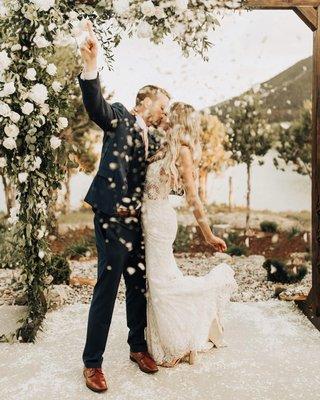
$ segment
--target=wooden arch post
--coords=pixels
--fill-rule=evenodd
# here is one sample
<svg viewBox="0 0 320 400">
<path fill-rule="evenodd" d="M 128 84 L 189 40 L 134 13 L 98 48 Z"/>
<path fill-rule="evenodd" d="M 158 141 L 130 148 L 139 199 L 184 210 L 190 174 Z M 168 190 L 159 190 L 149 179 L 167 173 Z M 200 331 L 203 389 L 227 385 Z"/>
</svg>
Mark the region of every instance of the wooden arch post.
<svg viewBox="0 0 320 400">
<path fill-rule="evenodd" d="M 320 29 L 319 14 L 320 0 L 246 0 L 245 5 L 250 7 L 250 9 L 267 9 L 271 10 L 276 9 L 292 9 L 313 32 L 313 81 L 312 100 L 313 104 L 312 115 L 312 218 L 312 287 L 306 300 L 296 302 L 314 325 L 320 330 L 320 180 L 320 97 Z"/>
</svg>

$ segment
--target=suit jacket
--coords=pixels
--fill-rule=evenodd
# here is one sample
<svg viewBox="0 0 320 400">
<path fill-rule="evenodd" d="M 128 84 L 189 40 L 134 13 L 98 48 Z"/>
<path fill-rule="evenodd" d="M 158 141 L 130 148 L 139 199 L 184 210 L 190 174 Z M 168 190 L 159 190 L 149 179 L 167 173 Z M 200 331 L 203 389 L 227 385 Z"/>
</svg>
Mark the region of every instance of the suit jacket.
<svg viewBox="0 0 320 400">
<path fill-rule="evenodd" d="M 129 112 L 124 105 L 118 102 L 111 104 L 104 99 L 98 74 L 97 78 L 88 80 L 82 80 L 79 73 L 78 78 L 83 97 L 83 102 L 90 119 L 96 123 L 104 132 L 101 154 L 98 170 L 85 197 L 84 201 L 91 205 L 94 210 L 99 210 L 108 215 L 113 215 L 120 204 L 130 208 L 137 208 L 142 200 L 147 164 L 145 157 L 145 146 L 134 115 Z M 154 135 L 149 134 L 149 155 L 155 154 L 160 145 Z"/>
</svg>

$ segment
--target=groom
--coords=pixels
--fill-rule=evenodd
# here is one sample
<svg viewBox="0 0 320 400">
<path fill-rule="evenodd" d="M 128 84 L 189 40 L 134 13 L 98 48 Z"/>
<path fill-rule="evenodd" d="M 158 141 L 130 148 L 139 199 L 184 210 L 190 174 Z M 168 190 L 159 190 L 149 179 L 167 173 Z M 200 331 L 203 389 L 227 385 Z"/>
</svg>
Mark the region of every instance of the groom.
<svg viewBox="0 0 320 400">
<path fill-rule="evenodd" d="M 92 28 L 92 24 L 88 22 L 89 37 L 81 47 L 81 53 L 84 66 L 82 73 L 78 77 L 83 97 L 83 102 L 89 116 L 104 132 L 103 143 L 99 168 L 84 200 L 91 205 L 94 212 L 94 222 L 98 261 L 97 281 L 94 290 L 89 312 L 86 341 L 82 357 L 84 364 L 83 372 L 87 387 L 96 392 L 106 391 L 108 387 L 101 367 L 121 275 L 123 274 L 126 286 L 126 311 L 129 333 L 127 341 L 130 347 L 130 359 L 138 364 L 140 370 L 146 373 L 153 373 L 158 371 L 157 365 L 148 352 L 145 336 L 146 320 L 146 285 L 143 238 L 141 223 L 141 204 L 147 164 L 147 157 L 155 152 L 159 146 L 148 131 L 148 126 L 159 126 L 165 117 L 170 98 L 169 94 L 164 90 L 153 86 L 146 86 L 138 92 L 135 109 L 131 113 L 120 103 L 110 104 L 103 98 L 97 68 L 98 42 Z"/>
</svg>

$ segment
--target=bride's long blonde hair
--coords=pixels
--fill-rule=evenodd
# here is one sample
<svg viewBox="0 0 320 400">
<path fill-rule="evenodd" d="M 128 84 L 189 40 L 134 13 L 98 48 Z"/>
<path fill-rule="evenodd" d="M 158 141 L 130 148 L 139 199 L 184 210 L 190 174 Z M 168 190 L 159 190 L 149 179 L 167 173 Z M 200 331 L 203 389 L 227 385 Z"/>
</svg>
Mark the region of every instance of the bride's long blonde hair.
<svg viewBox="0 0 320 400">
<path fill-rule="evenodd" d="M 167 133 L 165 142 L 166 146 L 166 152 L 165 161 L 163 165 L 163 169 L 165 173 L 171 180 L 171 186 L 173 190 L 178 191 L 181 189 L 181 181 L 177 167 L 181 146 L 185 145 L 189 147 L 192 154 L 196 173 L 199 162 L 201 159 L 201 146 L 200 142 L 201 130 L 201 121 L 200 114 L 189 104 L 181 102 L 174 102 L 170 108 L 168 117 L 169 119 L 169 128 Z"/>
</svg>

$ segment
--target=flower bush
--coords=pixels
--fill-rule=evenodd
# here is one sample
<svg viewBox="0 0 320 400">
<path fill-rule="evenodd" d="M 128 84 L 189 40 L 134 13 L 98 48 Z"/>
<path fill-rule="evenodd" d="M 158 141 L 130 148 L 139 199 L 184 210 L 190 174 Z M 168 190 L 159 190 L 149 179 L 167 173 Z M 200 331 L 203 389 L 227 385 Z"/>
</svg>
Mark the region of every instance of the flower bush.
<svg viewBox="0 0 320 400">
<path fill-rule="evenodd" d="M 76 77 L 67 75 L 64 81 L 56 79 L 57 66 L 50 61 L 58 46 L 70 46 L 77 58 L 77 43 L 83 34 L 83 19 L 91 19 L 110 68 L 112 61 L 112 50 L 126 34 L 148 39 L 158 44 L 168 35 L 181 46 L 184 55 L 194 51 L 206 59 L 206 50 L 211 46 L 206 33 L 220 24 L 217 17 L 222 8 L 234 9 L 241 7 L 241 0 L 193 0 L 155 1 L 103 0 L 99 1 L 41 0 L 3 0 L 0 10 L 0 162 L 1 173 L 7 176 L 15 186 L 17 193 L 16 206 L 10 210 L 10 220 L 19 252 L 19 261 L 28 298 L 28 313 L 21 321 L 21 326 L 11 335 L 2 335 L 2 340 L 34 341 L 46 313 L 45 289 L 50 281 L 48 274 L 51 256 L 48 246 L 48 228 L 49 209 L 55 198 L 54 194 L 64 179 L 70 155 L 74 149 L 63 138 L 63 132 L 68 126 L 68 116 L 71 112 L 68 100 L 68 86 Z"/>
</svg>

